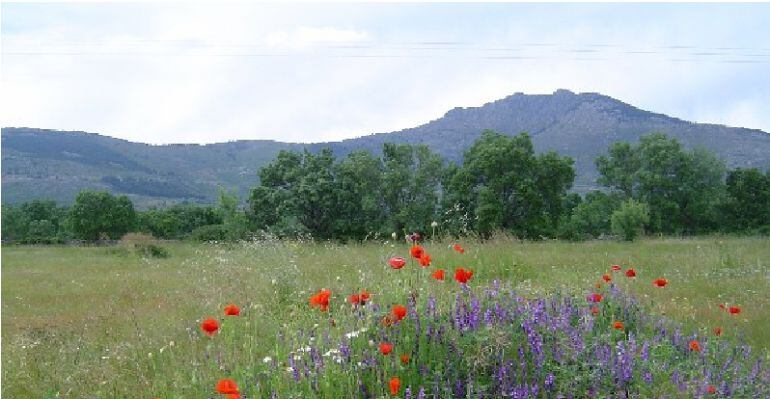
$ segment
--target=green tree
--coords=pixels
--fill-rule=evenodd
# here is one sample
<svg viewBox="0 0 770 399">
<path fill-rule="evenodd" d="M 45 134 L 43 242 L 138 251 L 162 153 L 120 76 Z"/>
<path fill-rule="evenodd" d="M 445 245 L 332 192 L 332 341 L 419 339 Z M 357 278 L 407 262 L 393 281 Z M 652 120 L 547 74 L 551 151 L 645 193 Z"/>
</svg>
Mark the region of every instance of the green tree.
<svg viewBox="0 0 770 399">
<path fill-rule="evenodd" d="M 479 189 L 476 210 L 476 221 L 475 230 L 483 237 L 489 237 L 493 232 L 502 229 L 504 211 L 502 202 L 497 194 L 491 189 L 487 187 L 483 187 Z"/>
<path fill-rule="evenodd" d="M 430 231 L 430 224 L 438 218 L 438 209 L 439 195 L 443 173 L 443 161 L 440 156 L 431 152 L 426 145 L 413 146 L 400 144 L 392 144 L 386 143 L 383 147 L 382 197 L 389 217 L 389 230 L 398 232 L 411 231 Z"/>
<path fill-rule="evenodd" d="M 76 238 L 93 241 L 105 236 L 111 239 L 118 239 L 133 228 L 136 222 L 136 214 L 132 202 L 125 196 L 116 197 L 107 192 L 100 191 L 84 190 L 78 194 L 69 212 L 69 220 L 72 232 Z"/>
<path fill-rule="evenodd" d="M 336 237 L 347 238 L 360 238 L 375 233 L 386 233 L 386 218 L 385 205 L 382 195 L 382 180 L 383 166 L 381 160 L 364 151 L 350 153 L 343 161 L 337 164 L 335 169 L 337 196 L 336 203 L 338 216 L 334 222 L 333 232 Z"/>
<path fill-rule="evenodd" d="M 684 151 L 678 141 L 658 133 L 643 136 L 638 144 L 616 143 L 610 147 L 608 155 L 597 158 L 596 163 L 601 176 L 597 181 L 626 197 L 648 204 L 650 213 L 650 230 L 654 232 L 673 233 L 693 233 L 710 230 L 716 226 L 717 214 L 717 207 L 724 195 L 724 165 L 710 153 L 704 150 Z"/>
<path fill-rule="evenodd" d="M 621 204 L 620 208 L 612 213 L 611 220 L 612 232 L 621 237 L 627 241 L 632 241 L 642 234 L 645 226 L 649 221 L 649 209 L 646 204 L 637 202 L 631 198 Z"/>
<path fill-rule="evenodd" d="M 219 217 L 222 221 L 222 225 L 225 232 L 227 232 L 227 237 L 230 241 L 245 238 L 247 231 L 247 222 L 246 215 L 243 210 L 239 207 L 239 201 L 236 191 L 228 192 L 227 190 L 220 188 L 218 202 L 216 212 Z"/>
<path fill-rule="evenodd" d="M 572 209 L 572 213 L 567 217 L 561 228 L 561 236 L 565 238 L 576 240 L 594 238 L 611 232 L 611 217 L 613 213 L 620 205 L 621 201 L 620 196 L 607 194 L 600 191 L 592 191 L 586 194 L 585 199 Z"/>
<path fill-rule="evenodd" d="M 564 198 L 574 179 L 573 161 L 567 157 L 560 157 L 553 153 L 535 155 L 530 137 L 525 133 L 511 137 L 491 131 L 485 131 L 466 153 L 462 167 L 452 175 L 443 208 L 450 209 L 454 206 L 463 211 L 478 214 L 480 192 L 484 189 L 490 190 L 483 195 L 487 204 L 498 203 L 502 206 L 501 228 L 526 237 L 538 237 L 542 235 L 554 235 L 559 222 L 564 212 Z M 492 201 L 491 196 L 495 196 L 496 200 Z"/>
<path fill-rule="evenodd" d="M 728 197 L 724 206 L 726 217 L 726 227 L 735 230 L 748 230 L 770 225 L 770 171 L 763 174 L 756 168 L 750 169 L 737 169 L 730 171 L 727 177 L 727 189 Z"/>
</svg>

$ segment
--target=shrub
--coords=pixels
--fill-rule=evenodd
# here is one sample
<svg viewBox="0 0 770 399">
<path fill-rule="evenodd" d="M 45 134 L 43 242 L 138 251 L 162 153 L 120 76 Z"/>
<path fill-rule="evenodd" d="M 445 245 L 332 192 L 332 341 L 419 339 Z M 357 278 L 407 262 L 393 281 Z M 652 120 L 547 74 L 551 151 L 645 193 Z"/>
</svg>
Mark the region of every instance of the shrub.
<svg viewBox="0 0 770 399">
<path fill-rule="evenodd" d="M 225 226 L 221 224 L 214 225 L 208 225 L 199 227 L 193 230 L 190 236 L 193 239 L 197 241 L 207 242 L 210 241 L 225 241 L 228 237 L 228 232 Z"/>
<path fill-rule="evenodd" d="M 648 206 L 644 203 L 637 202 L 631 199 L 621 204 L 619 209 L 613 212 L 611 219 L 611 226 L 613 233 L 628 241 L 632 241 L 640 235 L 643 231 L 644 226 L 648 224 L 650 219 Z"/>
<path fill-rule="evenodd" d="M 150 235 L 141 233 L 128 233 L 122 237 L 119 243 L 120 247 L 133 252 L 140 256 L 158 258 L 166 258 L 170 256 L 166 249 L 159 245 L 156 239 Z"/>
</svg>

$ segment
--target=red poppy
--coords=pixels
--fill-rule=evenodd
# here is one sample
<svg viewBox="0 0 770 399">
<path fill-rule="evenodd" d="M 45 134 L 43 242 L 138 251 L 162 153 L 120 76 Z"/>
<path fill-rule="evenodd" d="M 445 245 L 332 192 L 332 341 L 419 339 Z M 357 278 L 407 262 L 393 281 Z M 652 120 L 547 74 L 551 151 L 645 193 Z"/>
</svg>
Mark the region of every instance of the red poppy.
<svg viewBox="0 0 770 399">
<path fill-rule="evenodd" d="M 389 343 L 380 343 L 379 346 L 380 352 L 384 355 L 388 355 L 392 352 L 393 348 L 393 345 Z"/>
<path fill-rule="evenodd" d="M 361 300 L 360 295 L 358 294 L 353 294 L 349 296 L 349 302 L 354 305 L 356 305 L 360 304 Z"/>
<path fill-rule="evenodd" d="M 215 335 L 219 328 L 219 323 L 216 319 L 210 318 L 204 320 L 201 324 L 201 328 L 206 335 L 211 336 Z"/>
<path fill-rule="evenodd" d="M 700 345 L 699 345 L 698 341 L 694 340 L 693 340 L 689 342 L 689 349 L 693 351 L 700 351 L 701 349 Z"/>
<path fill-rule="evenodd" d="M 409 363 L 410 357 L 410 355 L 408 354 L 402 354 L 401 356 L 400 354 L 400 359 L 401 363 L 405 365 Z"/>
<path fill-rule="evenodd" d="M 587 298 L 588 301 L 591 302 L 595 303 L 599 303 L 603 300 L 603 296 L 601 294 L 597 293 L 591 293 Z"/>
<path fill-rule="evenodd" d="M 659 278 L 655 280 L 654 279 L 653 284 L 657 287 L 661 287 L 659 288 L 665 287 L 668 283 L 667 279 L 663 278 Z"/>
<path fill-rule="evenodd" d="M 360 297 L 361 304 L 364 305 L 370 298 L 370 293 L 365 290 L 362 290 L 359 295 Z"/>
<path fill-rule="evenodd" d="M 237 395 L 240 393 L 237 385 L 235 381 L 231 379 L 220 379 L 216 385 L 216 391 L 221 394 L 233 394 Z"/>
<path fill-rule="evenodd" d="M 741 308 L 736 306 L 730 306 L 729 309 L 729 313 L 734 315 L 742 313 L 741 312 Z"/>
<path fill-rule="evenodd" d="M 310 297 L 310 305 L 313 307 L 318 307 L 323 312 L 327 312 L 329 305 L 329 301 L 331 294 L 332 294 L 330 290 L 321 290 L 316 294 Z"/>
<path fill-rule="evenodd" d="M 392 268 L 397 269 L 401 269 L 406 263 L 405 259 L 403 257 L 397 256 L 395 257 L 390 258 L 388 262 Z"/>
<path fill-rule="evenodd" d="M 599 308 L 596 306 L 592 306 L 590 310 L 591 314 L 595 316 L 599 314 Z"/>
<path fill-rule="evenodd" d="M 612 265 L 611 268 L 612 271 L 619 271 L 621 270 L 621 266 L 617 265 Z"/>
<path fill-rule="evenodd" d="M 716 389 L 715 386 L 711 385 L 708 385 L 707 390 L 708 393 L 710 394 L 714 394 L 716 393 Z"/>
<path fill-rule="evenodd" d="M 229 304 L 231 305 L 227 305 L 224 309 L 225 315 L 230 316 L 237 316 L 241 313 L 239 307 L 233 304 Z"/>
<path fill-rule="evenodd" d="M 396 322 L 400 321 L 407 316 L 407 309 L 405 306 L 401 305 L 394 305 L 392 308 L 392 314 L 394 315 L 395 321 Z"/>
<path fill-rule="evenodd" d="M 721 327 L 717 327 L 713 329 L 715 336 L 721 336 L 722 332 L 722 328 Z"/>
<path fill-rule="evenodd" d="M 624 329 L 624 325 L 623 322 L 619 321 L 615 321 L 613 324 L 613 328 L 619 330 L 620 330 Z"/>
<path fill-rule="evenodd" d="M 722 309 L 725 310 L 723 309 L 727 309 L 726 308 L 725 304 L 719 304 L 718 306 Z"/>
<path fill-rule="evenodd" d="M 455 277 L 454 275 L 455 280 L 462 284 L 467 284 L 467 282 L 471 279 L 473 275 L 473 271 L 469 270 L 466 270 L 462 268 L 457 268 L 455 272 Z"/>
<path fill-rule="evenodd" d="M 439 269 L 434 272 L 431 275 L 434 279 L 443 281 L 445 277 L 445 273 L 443 269 Z"/>
<path fill-rule="evenodd" d="M 424 252 L 424 248 L 418 245 L 413 245 L 411 248 L 410 253 L 412 257 L 416 259 L 419 259 L 423 256 Z"/>
<path fill-rule="evenodd" d="M 626 270 L 625 275 L 628 277 L 636 277 L 636 273 L 634 269 L 633 268 L 629 268 L 631 269 Z"/>
<path fill-rule="evenodd" d="M 423 253 L 423 255 L 418 259 L 419 263 L 422 267 L 426 267 L 430 265 L 431 261 L 431 258 L 429 254 L 425 253 Z"/>
<path fill-rule="evenodd" d="M 389 382 L 389 387 L 391 395 L 396 395 L 398 394 L 400 390 L 401 382 L 399 378 L 397 377 L 393 377 Z"/>
<path fill-rule="evenodd" d="M 604 274 L 602 277 L 604 281 L 608 283 L 612 281 L 612 279 L 610 275 L 608 274 Z"/>
<path fill-rule="evenodd" d="M 453 249 L 457 252 L 461 254 L 464 254 L 465 251 L 463 247 L 458 244 L 454 244 L 453 247 Z"/>
</svg>

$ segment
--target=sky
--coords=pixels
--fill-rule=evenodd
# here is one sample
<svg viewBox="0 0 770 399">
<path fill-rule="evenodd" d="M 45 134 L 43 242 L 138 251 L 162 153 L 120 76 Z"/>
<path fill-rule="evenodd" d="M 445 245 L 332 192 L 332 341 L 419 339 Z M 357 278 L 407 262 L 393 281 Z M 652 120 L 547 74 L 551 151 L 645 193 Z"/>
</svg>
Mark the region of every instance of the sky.
<svg viewBox="0 0 770 399">
<path fill-rule="evenodd" d="M 693 121 L 770 130 L 770 4 L 335 4 L 93 3 L 1 3 L 0 113 L 2 125 L 88 131 L 145 143 L 207 143 L 246 139 L 267 139 L 292 142 L 331 141 L 412 127 L 438 118 L 454 107 L 479 106 L 515 93 L 546 94 L 561 88 L 579 92 L 600 92 L 643 109 Z"/>
</svg>

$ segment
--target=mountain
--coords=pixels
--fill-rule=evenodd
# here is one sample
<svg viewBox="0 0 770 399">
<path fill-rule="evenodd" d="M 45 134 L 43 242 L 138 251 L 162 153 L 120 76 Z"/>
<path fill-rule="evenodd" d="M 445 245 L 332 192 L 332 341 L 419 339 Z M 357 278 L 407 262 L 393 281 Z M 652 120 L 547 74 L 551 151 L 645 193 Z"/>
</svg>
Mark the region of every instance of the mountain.
<svg viewBox="0 0 770 399">
<path fill-rule="evenodd" d="M 390 133 L 379 133 L 338 142 L 299 144 L 262 140 L 252 140 L 204 145 L 189 144 L 155 145 L 135 143 L 96 134 L 27 128 L 2 128 L 2 203 L 16 203 L 38 198 L 51 198 L 63 203 L 71 202 L 77 192 L 85 188 L 105 189 L 127 195 L 140 207 L 185 201 L 207 203 L 215 201 L 217 187 L 236 188 L 243 197 L 258 182 L 257 171 L 281 150 L 316 150 L 328 146 L 339 156 L 361 149 L 379 153 L 384 142 L 425 144 L 450 161 L 461 162 L 463 153 L 486 128 L 512 135 L 525 131 L 531 134 L 536 151 L 552 150 L 575 159 L 577 176 L 574 188 L 580 193 L 595 188 L 597 173 L 593 163 L 596 157 L 605 153 L 610 144 L 617 141 L 636 142 L 642 134 L 659 131 L 676 138 L 687 148 L 702 147 L 714 152 L 730 167 L 755 167 L 766 169 L 770 167 L 770 134 L 759 130 L 695 123 L 642 110 L 605 95 L 558 90 L 551 95 L 527 95 L 520 93 L 477 107 L 452 109 L 440 118 L 420 126 Z"/>
</svg>

